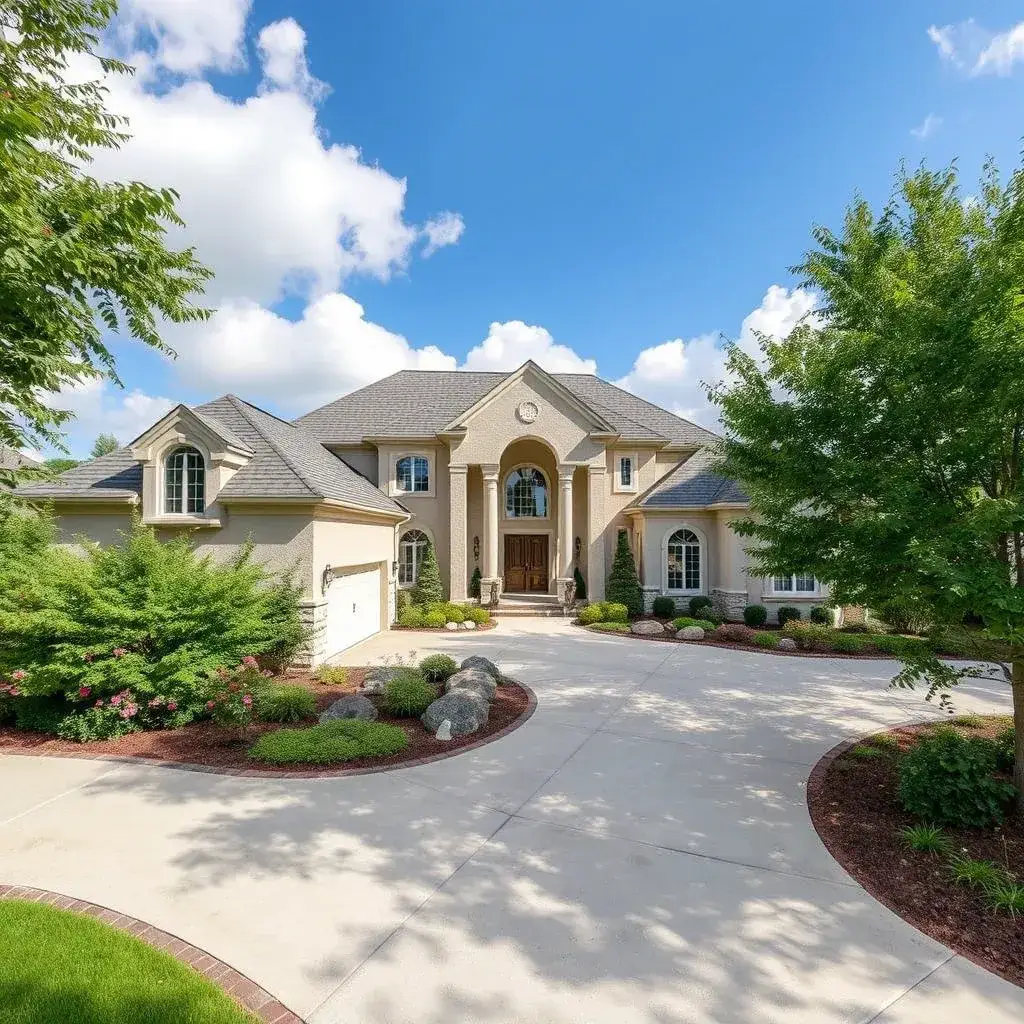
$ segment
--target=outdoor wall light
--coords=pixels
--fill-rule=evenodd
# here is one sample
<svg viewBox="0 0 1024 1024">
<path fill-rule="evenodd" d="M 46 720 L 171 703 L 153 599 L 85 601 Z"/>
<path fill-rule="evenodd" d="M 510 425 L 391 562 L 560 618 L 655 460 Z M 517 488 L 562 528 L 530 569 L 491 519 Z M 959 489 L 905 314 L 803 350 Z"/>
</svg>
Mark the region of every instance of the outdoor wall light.
<svg viewBox="0 0 1024 1024">
<path fill-rule="evenodd" d="M 322 594 L 326 594 L 334 577 L 332 568 L 329 564 L 324 567 L 321 578 L 321 588 Z"/>
</svg>

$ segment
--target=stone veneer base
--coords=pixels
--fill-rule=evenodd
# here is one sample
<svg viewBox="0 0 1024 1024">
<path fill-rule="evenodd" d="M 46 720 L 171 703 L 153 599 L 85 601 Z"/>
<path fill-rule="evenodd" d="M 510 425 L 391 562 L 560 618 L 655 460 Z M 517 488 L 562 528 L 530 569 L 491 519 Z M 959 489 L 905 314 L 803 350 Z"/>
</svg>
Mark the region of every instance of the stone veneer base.
<svg viewBox="0 0 1024 1024">
<path fill-rule="evenodd" d="M 0 884 L 0 899 L 19 900 L 44 904 L 92 917 L 176 958 L 219 987 L 236 1002 L 253 1013 L 265 1024 L 303 1024 L 302 1019 L 258 984 L 206 951 L 176 936 L 138 919 L 101 906 L 47 890 L 10 884 Z"/>
</svg>

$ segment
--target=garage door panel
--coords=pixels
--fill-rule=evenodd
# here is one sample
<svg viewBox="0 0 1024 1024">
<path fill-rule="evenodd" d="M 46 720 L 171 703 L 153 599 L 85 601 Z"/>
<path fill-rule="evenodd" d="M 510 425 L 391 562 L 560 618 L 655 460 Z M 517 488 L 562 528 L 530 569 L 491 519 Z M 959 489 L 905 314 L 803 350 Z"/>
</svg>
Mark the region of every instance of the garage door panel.
<svg viewBox="0 0 1024 1024">
<path fill-rule="evenodd" d="M 335 654 L 379 632 L 381 628 L 381 574 L 379 569 L 336 576 L 327 590 L 327 616 L 325 644 L 327 656 Z"/>
</svg>

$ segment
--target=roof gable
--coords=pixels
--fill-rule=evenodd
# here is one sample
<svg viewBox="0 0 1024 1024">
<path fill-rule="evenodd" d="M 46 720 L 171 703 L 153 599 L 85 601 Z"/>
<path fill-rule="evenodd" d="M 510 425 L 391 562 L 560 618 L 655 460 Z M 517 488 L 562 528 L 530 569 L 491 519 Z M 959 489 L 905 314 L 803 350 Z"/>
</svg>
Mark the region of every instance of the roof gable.
<svg viewBox="0 0 1024 1024">
<path fill-rule="evenodd" d="M 440 433 L 445 433 L 463 428 L 477 415 L 519 381 L 523 380 L 529 382 L 539 381 L 549 388 L 581 416 L 585 419 L 593 432 L 615 434 L 615 428 L 592 407 L 578 397 L 554 377 L 530 359 L 514 372 L 503 377 L 499 382 L 467 409 L 441 428 Z"/>
<path fill-rule="evenodd" d="M 702 507 L 725 504 L 746 505 L 749 500 L 735 481 L 714 471 L 716 455 L 706 447 L 697 451 L 631 503 L 630 508 L 651 509 L 668 509 Z"/>
</svg>

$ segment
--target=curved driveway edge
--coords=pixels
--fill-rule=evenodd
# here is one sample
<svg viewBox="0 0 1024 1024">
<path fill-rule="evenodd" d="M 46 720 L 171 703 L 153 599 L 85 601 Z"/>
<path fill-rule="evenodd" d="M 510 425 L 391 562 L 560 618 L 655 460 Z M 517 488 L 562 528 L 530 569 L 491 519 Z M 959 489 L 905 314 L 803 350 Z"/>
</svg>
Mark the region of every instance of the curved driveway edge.
<svg viewBox="0 0 1024 1024">
<path fill-rule="evenodd" d="M 47 890 L 0 883 L 0 899 L 17 900 L 47 904 L 57 908 L 87 915 L 128 934 L 154 948 L 172 956 L 216 985 L 242 1006 L 257 1015 L 264 1024 L 303 1024 L 302 1019 L 255 982 L 206 951 L 174 935 L 128 915 L 121 914 L 111 909 Z"/>
</svg>

